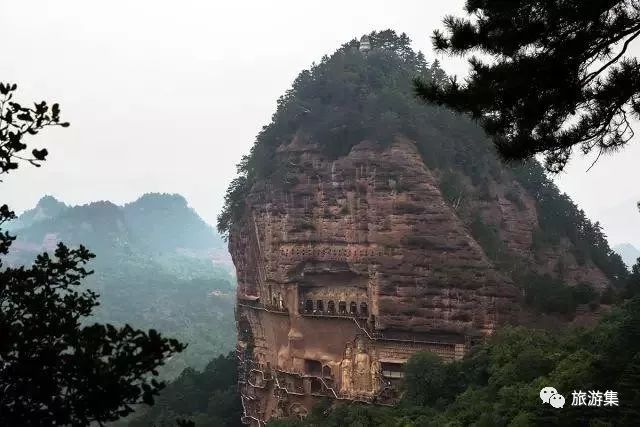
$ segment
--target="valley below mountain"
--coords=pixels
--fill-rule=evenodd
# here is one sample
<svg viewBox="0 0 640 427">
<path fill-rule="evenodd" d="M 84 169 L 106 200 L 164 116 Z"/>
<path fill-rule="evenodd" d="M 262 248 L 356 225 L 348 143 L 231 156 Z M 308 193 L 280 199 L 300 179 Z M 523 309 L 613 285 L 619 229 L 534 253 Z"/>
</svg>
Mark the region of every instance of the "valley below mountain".
<svg viewBox="0 0 640 427">
<path fill-rule="evenodd" d="M 5 261 L 11 265 L 29 265 L 38 253 L 54 251 L 58 241 L 71 246 L 83 245 L 96 254 L 89 266 L 94 272 L 83 285 L 98 293 L 100 304 L 86 323 L 111 323 L 117 325 L 129 324 L 140 329 L 154 329 L 188 344 L 187 349 L 170 360 L 161 368 L 161 377 L 172 379 L 186 368 L 202 369 L 211 359 L 232 349 L 235 342 L 233 307 L 235 299 L 235 278 L 224 242 L 216 232 L 199 217 L 182 196 L 173 194 L 146 194 L 133 202 L 120 207 L 106 200 L 79 206 L 68 206 L 50 196 L 44 196 L 34 208 L 25 212 L 10 224 L 10 231 L 18 237 Z"/>
</svg>

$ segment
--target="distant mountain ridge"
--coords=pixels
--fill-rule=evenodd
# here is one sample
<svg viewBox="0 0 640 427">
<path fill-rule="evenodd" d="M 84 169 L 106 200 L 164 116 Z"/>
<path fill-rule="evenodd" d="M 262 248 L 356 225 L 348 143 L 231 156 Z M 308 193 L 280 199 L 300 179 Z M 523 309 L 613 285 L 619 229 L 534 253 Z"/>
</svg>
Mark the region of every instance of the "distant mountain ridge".
<svg viewBox="0 0 640 427">
<path fill-rule="evenodd" d="M 53 251 L 59 241 L 71 246 L 84 245 L 97 256 L 88 265 L 95 272 L 84 280 L 82 285 L 98 293 L 100 304 L 87 322 L 103 322 L 121 325 L 128 324 L 144 329 L 153 328 L 189 344 L 187 350 L 173 357 L 161 371 L 163 378 L 174 378 L 186 367 L 201 369 L 211 358 L 231 350 L 235 341 L 233 306 L 235 291 L 235 280 L 231 271 L 230 257 L 220 236 L 195 212 L 182 195 L 150 193 L 122 206 L 103 200 L 77 206 L 70 206 L 50 196 L 43 197 L 34 208 L 26 211 L 11 223 L 11 233 L 18 236 L 7 255 L 1 260 L 8 265 L 31 265 L 37 254 Z"/>
<path fill-rule="evenodd" d="M 221 248 L 225 246 L 221 238 L 214 229 L 203 220 L 188 204 L 185 198 L 178 194 L 146 193 L 135 201 L 124 205 L 123 211 L 127 224 L 135 231 L 138 243 L 153 251 L 170 251 L 178 249 L 205 250 L 213 248 Z M 181 225 L 180 230 L 173 227 L 176 221 L 180 221 Z"/>
<path fill-rule="evenodd" d="M 612 249 L 619 254 L 622 258 L 626 265 L 630 268 L 636 264 L 638 258 L 640 258 L 640 250 L 633 245 L 629 243 L 625 243 L 619 244 Z"/>
<path fill-rule="evenodd" d="M 219 234 L 199 216 L 193 208 L 189 207 L 185 198 L 178 194 L 147 193 L 143 195 L 135 201 L 119 206 L 109 201 L 99 201 L 77 206 L 69 206 L 51 196 L 44 196 L 34 208 L 24 212 L 11 225 L 10 230 L 18 236 L 14 249 L 22 256 L 45 250 L 52 250 L 59 241 L 72 245 L 83 244 L 99 256 L 110 258 L 121 255 L 127 256 L 133 253 L 153 257 L 172 255 L 186 255 L 190 257 L 204 258 L 212 256 L 224 261 L 226 252 L 223 241 Z"/>
<path fill-rule="evenodd" d="M 52 218 L 57 216 L 69 208 L 65 203 L 58 201 L 54 196 L 46 195 L 41 198 L 35 207 L 24 212 L 15 220 L 7 224 L 9 230 L 13 231 L 25 228 L 37 222 Z"/>
</svg>

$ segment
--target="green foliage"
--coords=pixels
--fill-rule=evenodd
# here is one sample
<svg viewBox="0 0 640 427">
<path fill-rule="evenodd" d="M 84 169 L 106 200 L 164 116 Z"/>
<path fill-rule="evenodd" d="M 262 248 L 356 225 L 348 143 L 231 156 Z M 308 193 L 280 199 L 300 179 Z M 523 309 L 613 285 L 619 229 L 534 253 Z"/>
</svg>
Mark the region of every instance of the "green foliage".
<svg viewBox="0 0 640 427">
<path fill-rule="evenodd" d="M 129 427 L 146 427 L 150 425 L 161 426 L 173 426 L 176 419 L 182 419 L 193 422 L 195 427 L 215 426 L 224 427 L 243 426 L 240 420 L 242 413 L 240 398 L 237 392 L 237 360 L 233 352 L 225 356 L 219 356 L 211 361 L 200 373 L 190 368 L 185 370 L 161 392 L 154 407 L 139 417 L 129 421 Z"/>
<path fill-rule="evenodd" d="M 586 216 L 583 210 L 579 209 L 566 194 L 560 192 L 555 184 L 546 175 L 543 168 L 535 161 L 528 161 L 519 166 L 512 169 L 515 177 L 522 186 L 535 198 L 540 228 L 534 235 L 534 249 L 541 249 L 551 244 L 557 244 L 561 238 L 566 238 L 573 244 L 574 254 L 578 261 L 584 263 L 589 259 L 602 270 L 615 286 L 622 286 L 625 282 L 628 272 L 626 267 L 620 256 L 611 249 L 599 223 L 592 223 Z"/>
<path fill-rule="evenodd" d="M 525 205 L 517 191 L 514 187 L 511 187 L 505 194 L 505 198 L 510 201 L 514 203 L 518 208 L 518 209 L 522 211 L 526 209 Z"/>
<path fill-rule="evenodd" d="M 443 174 L 440 180 L 440 190 L 445 200 L 451 205 L 455 205 L 466 196 L 466 189 L 459 175 L 453 171 L 447 170 Z"/>
<path fill-rule="evenodd" d="M 640 295 L 640 257 L 632 267 L 632 269 L 625 287 L 625 295 L 630 297 L 633 296 Z"/>
<path fill-rule="evenodd" d="M 470 56 L 470 75 L 463 84 L 452 78 L 447 84 L 416 80 L 418 94 L 428 101 L 470 114 L 493 139 L 501 155 L 507 159 L 523 159 L 545 152 L 547 169 L 554 171 L 562 170 L 575 146 L 586 154 L 595 148 L 599 153 L 616 151 L 634 136 L 629 121 L 640 114 L 640 108 L 636 100 L 640 91 L 637 77 L 640 66 L 636 58 L 625 56 L 629 43 L 640 35 L 640 8 L 635 0 L 593 0 L 588 2 L 559 0 L 489 1 L 467 0 L 465 8 L 469 18 L 446 17 L 444 21 L 447 34 L 435 30 L 432 43 L 437 51 L 454 56 Z"/>
<path fill-rule="evenodd" d="M 458 393 L 464 390 L 463 383 L 464 373 L 461 372 L 461 367 L 459 363 L 445 364 L 440 357 L 432 353 L 417 353 L 412 356 L 405 366 L 405 393 L 404 398 L 407 404 L 422 406 L 436 405 L 441 406 L 446 402 L 452 399 Z"/>
<path fill-rule="evenodd" d="M 356 39 L 346 43 L 330 57 L 325 56 L 320 63 L 300 73 L 289 90 L 278 101 L 277 109 L 270 124 L 263 128 L 250 152 L 238 166 L 238 176 L 228 188 L 224 208 L 218 219 L 218 231 L 226 234 L 234 222 L 240 219 L 244 205 L 244 197 L 257 179 L 270 178 L 272 182 L 285 188 L 288 164 L 277 161 L 276 150 L 279 145 L 289 143 L 296 135 L 318 144 L 330 158 L 347 154 L 353 146 L 367 139 L 385 146 L 391 144 L 395 135 L 404 135 L 423 142 L 420 150 L 435 163 L 454 158 L 456 147 L 446 147 L 446 143 L 463 134 L 471 125 L 455 126 L 452 114 L 440 109 L 426 107 L 413 98 L 412 77 L 421 76 L 427 79 L 441 72 L 436 63 L 428 67 L 423 55 L 412 50 L 407 36 L 387 30 L 370 34 L 373 49 L 365 55 L 358 50 Z M 464 135 L 461 140 L 468 141 Z"/>
<path fill-rule="evenodd" d="M 51 257 L 48 253 L 39 254 L 32 266 L 8 267 L 2 264 L 16 238 L 7 232 L 0 232 L 0 314 L 0 425 L 87 425 L 113 421 L 132 412 L 132 406 L 141 403 L 151 405 L 165 383 L 157 380 L 158 369 L 167 358 L 184 350 L 185 346 L 176 340 L 165 338 L 152 329 L 147 333 L 127 325 L 119 328 L 109 324 L 83 324 L 99 303 L 97 293 L 80 287 L 82 282 L 90 274 L 85 265 L 95 256 L 82 245 L 72 250 L 60 242 Z M 29 109 L 10 101 L 17 86 L 0 83 L 0 173 L 7 173 L 19 166 L 17 160 L 25 160 L 37 166 L 48 155 L 46 150 L 32 149 L 32 159 L 20 153 L 28 147 L 21 139 L 27 134 L 31 135 L 48 126 L 69 126 L 59 121 L 59 107 L 55 103 L 50 109 L 44 101 Z M 5 204 L 0 209 L 0 228 L 16 216 Z"/>
<path fill-rule="evenodd" d="M 622 402 L 621 416 L 623 425 L 633 425 L 640 417 L 640 353 L 636 353 L 632 360 L 626 366 L 616 385 L 618 392 L 622 398 Z"/>
<path fill-rule="evenodd" d="M 3 338 L 0 342 L 0 358 L 3 362 L 0 372 L 0 385 L 3 389 L 1 417 L 3 424 L 10 425 L 38 423 L 86 425 L 93 421 L 112 421 L 133 411 L 131 405 L 139 403 L 153 404 L 155 396 L 165 384 L 152 377 L 158 375 L 157 369 L 170 356 L 183 350 L 185 346 L 174 339 L 164 338 L 152 329 L 147 333 L 132 329 L 128 324 L 119 329 L 111 325 L 96 324 L 81 326 L 80 320 L 89 316 L 97 305 L 97 294 L 89 290 L 78 290 L 82 281 L 91 273 L 83 266 L 94 256 L 82 246 L 73 250 L 59 243 L 53 259 L 46 253 L 38 256 L 32 267 L 6 268 L 0 270 L 0 328 L 3 332 Z M 0 224 L 9 219 L 5 204 Z M 5 249 L 9 249 L 10 243 L 5 241 Z M 38 389 L 33 389 L 32 384 L 38 384 Z"/>
<path fill-rule="evenodd" d="M 366 140 L 376 142 L 380 147 L 388 146 L 397 134 L 415 141 L 426 165 L 435 171 L 444 199 L 463 217 L 467 215 L 472 229 L 482 239 L 481 244 L 491 259 L 507 270 L 513 270 L 515 261 L 501 242 L 496 229 L 501 224 L 482 224 L 472 221 L 477 213 L 467 211 L 475 199 L 490 199 L 489 180 L 509 183 L 514 177 L 536 201 L 540 226 L 535 239 L 540 253 L 567 238 L 572 244 L 571 248 L 579 261 L 585 264 L 591 261 L 602 270 L 615 285 L 624 283 L 627 271 L 619 256 L 610 249 L 599 225 L 590 222 L 568 197 L 560 192 L 535 160 L 508 170 L 501 164 L 481 129 L 470 120 L 453 112 L 417 101 L 411 79 L 417 77 L 440 88 L 449 81 L 436 60 L 428 65 L 422 54 L 413 52 L 407 37 L 388 30 L 371 34 L 372 50 L 366 54 L 359 51 L 355 40 L 348 42 L 330 56 L 325 56 L 320 63 L 300 73 L 289 90 L 280 98 L 271 122 L 263 128 L 250 152 L 238 166 L 238 176 L 231 184 L 225 197 L 225 206 L 217 221 L 220 233 L 228 233 L 233 224 L 241 220 L 248 192 L 257 181 L 266 180 L 275 187 L 287 192 L 296 183 L 291 180 L 296 168 L 276 153 L 278 146 L 289 143 L 296 137 L 314 142 L 330 157 L 345 155 L 354 145 Z M 525 207 L 519 195 L 512 191 L 506 194 L 520 209 Z M 418 207 L 399 205 L 400 212 L 418 212 Z M 421 247 L 430 243 L 414 241 L 414 245 Z M 348 206 L 343 206 L 340 215 L 348 214 Z"/>
<path fill-rule="evenodd" d="M 13 95 L 17 88 L 17 84 L 0 83 L 0 140 L 0 175 L 18 168 L 18 161 L 22 160 L 39 167 L 41 162 L 45 160 L 49 152 L 45 149 L 32 149 L 30 157 L 25 157 L 23 151 L 27 149 L 27 145 L 22 138 L 27 135 L 35 135 L 45 128 L 55 126 L 68 127 L 70 123 L 60 122 L 60 109 L 58 104 L 53 104 L 50 108 L 46 102 L 34 103 L 34 107 L 25 107 L 13 100 Z"/>
<path fill-rule="evenodd" d="M 598 299 L 598 292 L 590 284 L 586 283 L 580 283 L 572 288 L 573 294 L 573 298 L 576 304 L 587 304 L 592 302 Z"/>
<path fill-rule="evenodd" d="M 102 322 L 120 325 L 130 324 L 145 328 L 156 328 L 189 344 L 185 351 L 172 357 L 160 371 L 160 378 L 172 379 L 187 367 L 202 369 L 213 355 L 225 353 L 233 348 L 235 336 L 233 309 L 235 288 L 228 267 L 214 266 L 210 258 L 211 253 L 222 255 L 224 251 L 222 239 L 189 207 L 181 195 L 147 194 L 122 207 L 103 201 L 80 206 L 66 206 L 51 198 L 44 199 L 35 208 L 45 215 L 34 215 L 28 212 L 20 216 L 21 224 L 17 241 L 23 247 L 33 246 L 37 248 L 48 234 L 75 246 L 87 241 L 99 256 L 90 265 L 97 272 L 88 277 L 82 286 L 100 294 L 100 304 L 85 322 Z M 14 251 L 5 258 L 14 265 L 26 262 L 34 255 L 31 250 Z"/>
<path fill-rule="evenodd" d="M 496 227 L 487 224 L 480 218 L 477 216 L 471 225 L 471 233 L 481 246 L 488 257 L 494 261 L 499 263 L 505 261 L 504 259 L 507 255 L 507 250 L 502 240 Z"/>
<path fill-rule="evenodd" d="M 560 279 L 555 279 L 548 275 L 541 275 L 533 273 L 528 273 L 518 277 L 518 281 L 523 284 L 523 288 L 525 292 L 525 302 L 537 311 L 545 313 L 555 313 L 571 316 L 575 313 L 576 305 L 590 304 L 597 305 L 600 297 L 599 293 L 588 283 L 580 283 L 574 286 L 569 286 Z M 604 296 L 613 300 L 614 295 Z"/>
<path fill-rule="evenodd" d="M 241 175 L 233 179 L 226 191 L 223 208 L 217 219 L 217 230 L 227 239 L 232 224 L 240 218 L 244 208 L 244 198 L 250 189 L 251 187 L 246 175 Z M 244 167 L 238 166 L 238 173 L 246 173 Z M 247 164 L 243 162 L 242 164 Z"/>
<path fill-rule="evenodd" d="M 354 403 L 351 404 L 342 404 L 331 408 L 327 405 L 318 405 L 305 420 L 301 421 L 297 420 L 281 420 L 270 422 L 268 427 L 300 427 L 304 426 L 315 427 L 360 427 L 369 426 L 382 427 L 395 425 L 394 419 L 389 410 L 384 408 Z"/>
<path fill-rule="evenodd" d="M 572 289 L 561 281 L 553 278 L 548 275 L 544 275 L 528 274 L 522 281 L 524 285 L 526 303 L 541 312 L 548 313 L 570 314 L 574 313 L 576 307 L 576 303 Z"/>
<path fill-rule="evenodd" d="M 187 349 L 171 358 L 159 372 L 162 379 L 173 379 L 186 367 L 202 369 L 212 356 L 230 351 L 235 345 L 235 324 L 233 312 L 235 290 L 227 273 L 210 271 L 198 277 L 185 277 L 169 271 L 166 263 L 134 256 L 115 260 L 109 265 L 101 264 L 96 267 L 96 273 L 86 281 L 86 287 L 99 293 L 101 303 L 89 320 L 119 324 L 132 324 L 147 328 L 156 328 L 189 344 Z M 183 258 L 175 261 L 188 266 L 192 259 Z"/>
</svg>

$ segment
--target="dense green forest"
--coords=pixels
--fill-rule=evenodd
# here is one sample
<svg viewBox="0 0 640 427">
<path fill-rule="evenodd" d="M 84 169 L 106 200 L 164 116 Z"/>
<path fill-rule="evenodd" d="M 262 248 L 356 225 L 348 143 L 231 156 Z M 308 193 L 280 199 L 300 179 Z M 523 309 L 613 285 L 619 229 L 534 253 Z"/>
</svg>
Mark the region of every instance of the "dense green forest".
<svg viewBox="0 0 640 427">
<path fill-rule="evenodd" d="M 133 427 L 146 427 L 152 425 L 158 427 L 173 427 L 178 419 L 186 419 L 194 422 L 197 427 L 231 427 L 242 426 L 241 420 L 242 410 L 239 396 L 237 392 L 237 358 L 231 353 L 225 356 L 221 355 L 214 359 L 200 372 L 190 368 L 186 369 L 170 384 L 161 393 L 154 406 L 143 415 L 129 421 L 128 426 Z"/>
<path fill-rule="evenodd" d="M 186 367 L 201 369 L 216 355 L 226 353 L 235 346 L 235 326 L 233 315 L 235 281 L 229 264 L 211 262 L 213 257 L 228 259 L 223 240 L 190 208 L 183 196 L 164 194 L 146 194 L 135 201 L 122 206 L 103 201 L 80 206 L 68 206 L 50 196 L 43 197 L 36 207 L 23 213 L 11 226 L 18 236 L 14 249 L 7 259 L 14 264 L 28 263 L 40 249 L 50 249 L 53 243 L 46 240 L 64 241 L 71 245 L 84 244 L 98 255 L 89 265 L 94 272 L 83 284 L 100 295 L 100 304 L 87 322 L 113 323 L 117 325 L 130 324 L 145 329 L 153 328 L 175 337 L 188 344 L 187 349 L 170 360 L 161 370 L 162 378 L 174 378 Z"/>
</svg>

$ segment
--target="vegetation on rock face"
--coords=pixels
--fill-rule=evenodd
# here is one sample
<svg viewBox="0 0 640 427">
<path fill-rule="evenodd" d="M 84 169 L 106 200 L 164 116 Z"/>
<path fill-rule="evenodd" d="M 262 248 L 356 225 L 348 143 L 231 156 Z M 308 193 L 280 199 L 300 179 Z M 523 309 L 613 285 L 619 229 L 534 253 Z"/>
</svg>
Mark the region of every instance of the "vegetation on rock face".
<svg viewBox="0 0 640 427">
<path fill-rule="evenodd" d="M 241 218 L 245 208 L 245 200 L 255 182 L 268 179 L 275 187 L 286 191 L 293 174 L 287 162 L 276 159 L 276 148 L 297 138 L 316 144 L 328 156 L 335 157 L 347 154 L 353 146 L 365 140 L 373 141 L 382 146 L 391 144 L 397 134 L 415 141 L 426 165 L 438 176 L 444 198 L 467 224 L 471 232 L 497 266 L 510 274 L 519 267 L 518 260 L 506 247 L 498 230 L 500 224 L 482 223 L 475 201 L 491 201 L 490 185 L 507 183 L 509 189 L 516 184 L 524 188 L 525 196 L 535 199 L 540 228 L 535 231 L 534 250 L 542 251 L 561 247 L 567 242 L 577 261 L 583 264 L 593 263 L 604 272 L 614 286 L 624 283 L 627 271 L 620 257 L 611 250 L 598 223 L 592 223 L 585 215 L 546 175 L 543 167 L 533 159 L 516 166 L 502 165 L 482 130 L 466 118 L 439 107 L 424 104 L 416 98 L 412 81 L 416 77 L 439 88 L 447 82 L 447 77 L 435 61 L 429 65 L 421 53 L 414 53 L 407 37 L 388 30 L 370 33 L 372 50 L 365 54 L 359 50 L 357 41 L 351 41 L 298 76 L 291 87 L 279 101 L 271 122 L 263 128 L 250 152 L 238 166 L 238 176 L 227 189 L 224 208 L 218 219 L 218 230 L 226 235 Z M 522 199 L 514 203 L 522 210 Z"/>
<path fill-rule="evenodd" d="M 470 60 L 471 72 L 464 84 L 451 79 L 444 85 L 435 85 L 428 81 L 416 80 L 418 94 L 426 100 L 469 114 L 476 119 L 493 139 L 500 154 L 507 159 L 526 159 L 538 153 L 545 153 L 547 168 L 552 171 L 562 171 L 574 148 L 579 147 L 584 154 L 596 149 L 600 154 L 615 151 L 630 141 L 633 135 L 631 120 L 640 116 L 640 79 L 640 62 L 628 53 L 628 47 L 640 34 L 640 4 L 634 0 L 553 0 L 541 2 L 536 0 L 506 1 L 467 0 L 465 8 L 469 18 L 446 17 L 444 22 L 447 34 L 435 30 L 433 37 L 434 48 L 438 51 L 457 56 L 473 55 Z"/>
<path fill-rule="evenodd" d="M 81 288 L 81 282 L 92 273 L 85 266 L 95 256 L 83 246 L 72 250 L 60 242 L 52 256 L 46 253 L 39 255 L 31 266 L 9 267 L 0 262 L 0 391 L 0 424 L 9 426 L 26 425 L 88 425 L 93 422 L 102 423 L 115 420 L 132 412 L 132 405 L 139 403 L 151 404 L 164 383 L 156 380 L 157 369 L 169 357 L 183 350 L 185 346 L 176 340 L 165 338 L 152 329 L 147 333 L 128 326 L 118 327 L 108 324 L 82 324 L 98 304 L 98 294 Z M 59 119 L 60 110 L 56 103 L 50 107 L 43 101 L 31 107 L 24 107 L 12 100 L 16 85 L 0 84 L 0 175 L 17 169 L 21 160 L 37 165 L 46 159 L 46 149 L 33 149 L 30 156 L 23 154 L 27 147 L 24 136 L 36 134 L 48 126 L 68 126 Z M 0 232 L 0 256 L 4 257 L 11 251 L 15 238 L 8 232 Z M 6 204 L 0 207 L 0 227 L 16 217 Z"/>
<path fill-rule="evenodd" d="M 587 218 L 583 210 L 578 208 L 568 195 L 560 192 L 555 184 L 546 175 L 541 165 L 535 161 L 527 161 L 524 166 L 514 169 L 515 178 L 535 198 L 537 205 L 538 218 L 540 225 L 540 236 L 545 242 L 554 243 L 563 238 L 567 238 L 573 245 L 578 259 L 591 260 L 597 267 L 601 269 L 614 285 L 623 284 L 627 274 L 627 269 L 621 257 L 610 248 L 599 222 L 593 223 Z"/>
</svg>

